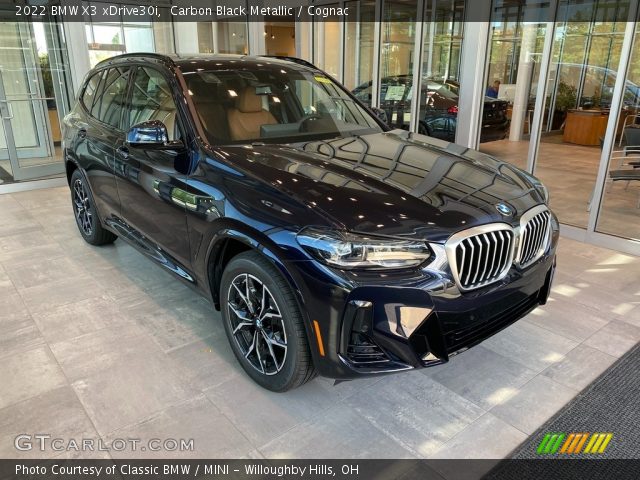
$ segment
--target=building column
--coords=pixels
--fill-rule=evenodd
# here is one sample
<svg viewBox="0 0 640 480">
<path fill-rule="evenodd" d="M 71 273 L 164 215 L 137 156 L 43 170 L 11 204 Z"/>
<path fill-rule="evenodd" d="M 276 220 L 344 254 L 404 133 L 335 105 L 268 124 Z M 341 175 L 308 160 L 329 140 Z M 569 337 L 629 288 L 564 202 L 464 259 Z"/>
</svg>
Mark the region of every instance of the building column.
<svg viewBox="0 0 640 480">
<path fill-rule="evenodd" d="M 534 68 L 534 57 L 538 25 L 536 24 L 523 24 L 523 30 L 519 62 L 514 97 L 509 139 L 511 141 L 521 141 L 523 137 L 526 118 L 527 120 L 530 93 L 532 80 L 532 75 Z M 528 127 L 530 134 L 531 128 L 531 124 Z M 541 79 L 538 81 L 545 81 L 545 79 Z"/>
<path fill-rule="evenodd" d="M 312 43 L 313 39 L 312 34 L 312 23 L 308 21 L 301 22 L 295 22 L 295 33 L 296 55 L 297 57 L 313 63 L 313 54 Z"/>
<path fill-rule="evenodd" d="M 472 21 L 465 25 L 461 56 L 460 87 L 458 103 L 459 111 L 458 111 L 455 143 L 472 148 L 478 148 L 481 119 L 486 88 L 485 73 L 490 33 L 490 22 Z M 484 2 L 466 3 L 467 12 L 466 18 L 488 18 L 488 15 L 477 12 L 469 12 L 472 8 L 484 5 Z"/>
<path fill-rule="evenodd" d="M 67 22 L 63 21 L 62 26 L 64 33 L 66 46 L 68 53 L 68 58 L 70 66 L 70 72 L 74 93 L 78 91 L 87 72 L 91 69 L 88 45 L 85 30 L 85 24 L 80 22 Z"/>
<path fill-rule="evenodd" d="M 248 38 L 249 55 L 266 55 L 265 36 L 265 26 L 263 21 L 251 21 L 247 22 L 249 39 Z"/>
<path fill-rule="evenodd" d="M 195 54 L 199 53 L 198 38 L 198 33 L 197 22 L 189 22 L 177 21 L 173 23 L 174 27 L 174 33 L 176 53 L 179 54 Z"/>
</svg>

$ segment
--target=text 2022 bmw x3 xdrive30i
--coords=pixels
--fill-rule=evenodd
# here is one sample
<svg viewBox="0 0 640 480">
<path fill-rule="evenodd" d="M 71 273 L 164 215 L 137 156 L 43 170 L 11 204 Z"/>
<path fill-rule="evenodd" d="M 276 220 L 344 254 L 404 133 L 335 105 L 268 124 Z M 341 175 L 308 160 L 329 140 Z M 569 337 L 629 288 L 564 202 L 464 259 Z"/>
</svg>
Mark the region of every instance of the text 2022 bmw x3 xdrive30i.
<svg viewBox="0 0 640 480">
<path fill-rule="evenodd" d="M 81 236 L 94 246 L 109 243 L 120 237 L 206 295 L 220 311 L 231 347 L 247 374 L 268 390 L 282 391 L 301 385 L 317 373 L 334 378 L 350 378 L 437 365 L 504 328 L 547 300 L 555 266 L 558 222 L 547 206 L 547 190 L 535 178 L 509 164 L 461 146 L 400 130 L 390 130 L 343 87 L 305 61 L 264 57 L 221 56 L 182 58 L 148 54 L 129 54 L 104 61 L 88 74 L 72 112 L 65 118 L 64 151 L 73 207 Z"/>
</svg>

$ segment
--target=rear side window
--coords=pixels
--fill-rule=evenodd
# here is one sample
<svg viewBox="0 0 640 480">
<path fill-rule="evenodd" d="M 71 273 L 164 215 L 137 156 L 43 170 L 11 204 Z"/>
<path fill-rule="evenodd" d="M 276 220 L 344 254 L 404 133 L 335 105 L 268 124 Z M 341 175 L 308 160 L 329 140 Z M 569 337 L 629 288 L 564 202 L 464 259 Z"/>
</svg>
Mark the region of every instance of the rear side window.
<svg viewBox="0 0 640 480">
<path fill-rule="evenodd" d="M 94 102 L 101 77 L 103 72 L 101 71 L 92 75 L 87 82 L 83 93 L 81 99 L 82 102 L 89 112 L 91 110 Z"/>
<path fill-rule="evenodd" d="M 101 86 L 99 96 L 91 110 L 91 115 L 104 123 L 120 129 L 122 113 L 125 105 L 127 93 L 127 85 L 129 72 L 129 68 L 118 67 L 109 69 L 106 74 Z"/>
</svg>

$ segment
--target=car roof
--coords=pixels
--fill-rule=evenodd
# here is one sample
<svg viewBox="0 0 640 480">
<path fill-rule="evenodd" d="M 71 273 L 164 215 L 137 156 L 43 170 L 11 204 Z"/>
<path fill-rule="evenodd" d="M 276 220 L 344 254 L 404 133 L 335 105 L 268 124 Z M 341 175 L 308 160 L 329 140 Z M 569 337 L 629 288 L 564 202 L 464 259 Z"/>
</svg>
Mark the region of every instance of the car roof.
<svg viewBox="0 0 640 480">
<path fill-rule="evenodd" d="M 317 70 L 315 66 L 305 60 L 293 57 L 275 56 L 258 56 L 223 54 L 197 55 L 189 55 L 146 53 L 130 53 L 112 57 L 97 64 L 96 67 L 111 66 L 134 61 L 147 61 L 164 64 L 168 67 L 178 67 L 183 73 L 207 70 L 219 70 L 233 68 L 254 68 L 258 69 L 267 65 L 285 67 L 296 70 Z"/>
</svg>

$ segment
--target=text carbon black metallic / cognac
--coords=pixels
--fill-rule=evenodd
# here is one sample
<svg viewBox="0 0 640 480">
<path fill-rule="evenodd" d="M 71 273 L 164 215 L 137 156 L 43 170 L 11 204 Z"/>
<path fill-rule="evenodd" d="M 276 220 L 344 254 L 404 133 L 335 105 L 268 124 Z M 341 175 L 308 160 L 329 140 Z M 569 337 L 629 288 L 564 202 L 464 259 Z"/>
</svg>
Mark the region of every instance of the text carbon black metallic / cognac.
<svg viewBox="0 0 640 480">
<path fill-rule="evenodd" d="M 129 54 L 103 61 L 87 75 L 73 111 L 65 118 L 64 151 L 73 207 L 81 236 L 92 245 L 107 244 L 119 237 L 210 298 L 219 311 L 233 351 L 248 375 L 264 387 L 280 392 L 300 385 L 317 374 L 339 379 L 438 365 L 505 327 L 547 300 L 554 272 L 558 221 L 547 207 L 547 189 L 532 176 L 511 165 L 467 148 L 403 130 L 389 130 L 375 114 L 326 74 L 301 60 L 264 57 L 228 56 L 181 58 L 150 54 Z"/>
</svg>

